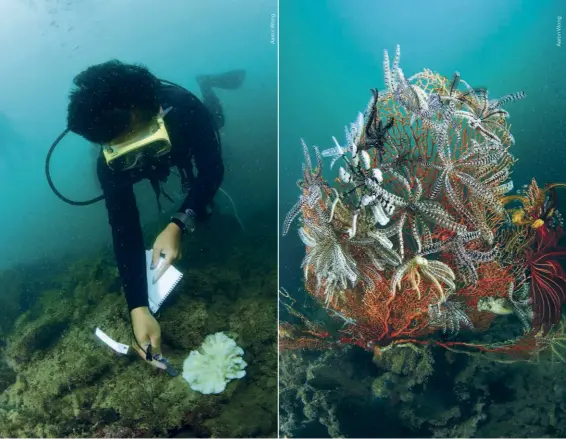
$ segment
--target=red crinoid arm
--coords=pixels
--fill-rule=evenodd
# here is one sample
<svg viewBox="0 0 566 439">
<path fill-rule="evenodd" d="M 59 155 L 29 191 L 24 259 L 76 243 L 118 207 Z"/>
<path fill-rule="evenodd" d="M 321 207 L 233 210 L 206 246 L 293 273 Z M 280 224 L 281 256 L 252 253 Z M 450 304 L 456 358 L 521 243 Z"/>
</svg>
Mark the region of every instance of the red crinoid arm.
<svg viewBox="0 0 566 439">
<path fill-rule="evenodd" d="M 562 305 L 565 301 L 566 281 L 563 270 L 556 261 L 549 261 L 541 263 L 534 263 L 531 267 L 531 293 L 533 301 L 534 320 L 532 325 L 536 328 L 542 328 L 545 332 L 560 319 Z"/>
<path fill-rule="evenodd" d="M 537 250 L 527 252 L 527 264 L 530 270 L 531 278 L 531 295 L 533 302 L 533 310 L 534 314 L 533 325 L 534 329 L 542 329 L 546 333 L 552 325 L 556 324 L 560 319 L 562 306 L 566 301 L 566 273 L 558 261 L 559 258 L 566 257 L 566 248 L 556 247 L 557 237 L 554 233 L 550 232 L 538 236 Z"/>
</svg>

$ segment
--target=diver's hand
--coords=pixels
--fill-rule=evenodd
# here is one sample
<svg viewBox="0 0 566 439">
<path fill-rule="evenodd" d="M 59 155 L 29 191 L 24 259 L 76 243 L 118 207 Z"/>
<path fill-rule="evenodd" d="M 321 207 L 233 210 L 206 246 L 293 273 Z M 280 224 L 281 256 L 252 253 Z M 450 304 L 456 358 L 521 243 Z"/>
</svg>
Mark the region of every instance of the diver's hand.
<svg viewBox="0 0 566 439">
<path fill-rule="evenodd" d="M 161 254 L 165 254 L 165 259 L 154 274 L 153 279 L 153 283 L 157 282 L 164 272 L 168 269 L 171 264 L 181 256 L 180 252 L 182 231 L 176 224 L 170 223 L 157 237 L 153 247 L 152 268 L 153 270 L 158 265 Z"/>
<path fill-rule="evenodd" d="M 148 307 L 139 307 L 131 310 L 130 314 L 134 333 L 137 343 L 134 340 L 133 347 L 145 361 L 146 359 L 146 352 L 149 346 L 151 346 L 151 354 L 153 358 L 149 363 L 155 367 L 162 369 L 166 369 L 166 365 L 156 360 L 161 358 L 161 332 L 160 325 L 150 312 Z"/>
</svg>

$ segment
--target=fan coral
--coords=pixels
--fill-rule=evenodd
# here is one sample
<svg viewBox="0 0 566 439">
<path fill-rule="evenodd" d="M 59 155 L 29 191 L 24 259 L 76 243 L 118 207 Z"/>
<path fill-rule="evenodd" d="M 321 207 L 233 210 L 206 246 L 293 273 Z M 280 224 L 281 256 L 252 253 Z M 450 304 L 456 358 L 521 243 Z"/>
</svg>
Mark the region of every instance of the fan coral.
<svg viewBox="0 0 566 439">
<path fill-rule="evenodd" d="M 489 98 L 487 89 L 470 86 L 457 71 L 449 78 L 426 69 L 407 78 L 400 65 L 401 50 L 398 45 L 392 63 L 384 50 L 384 90 L 372 89 L 369 104 L 346 129 L 346 142 L 342 145 L 333 137 L 334 146 L 317 153 L 317 168 L 313 171 L 307 148 L 303 141 L 305 160 L 301 198 L 288 215 L 282 231 L 286 234 L 293 218 L 301 214 L 304 222 L 298 233 L 307 248 L 303 266 L 307 292 L 325 307 L 331 320 L 339 319 L 343 324 L 339 330 L 317 330 L 313 345 L 329 347 L 332 341 L 376 349 L 401 343 L 436 343 L 445 347 L 459 345 L 471 347 L 470 343 L 440 341 L 435 334 L 439 332 L 456 336 L 463 330 L 484 332 L 498 315 L 517 314 L 526 330 L 550 327 L 560 321 L 560 308 L 566 298 L 566 276 L 555 259 L 566 255 L 566 250 L 557 247 L 562 221 L 555 204 L 548 195 L 555 184 L 541 191 L 534 181 L 525 194 L 507 195 L 514 187 L 510 175 L 516 159 L 509 151 L 515 142 L 507 122 L 509 115 L 502 106 L 526 98 L 525 92 L 508 94 L 498 99 Z M 525 339 L 490 347 L 475 345 L 479 349 L 492 352 L 521 352 L 536 345 Z M 324 157 L 331 158 L 330 169 L 340 162 L 337 174 L 327 180 L 322 169 Z M 524 205 L 514 211 L 507 206 L 517 200 Z M 303 347 L 308 337 L 301 335 Z"/>
</svg>

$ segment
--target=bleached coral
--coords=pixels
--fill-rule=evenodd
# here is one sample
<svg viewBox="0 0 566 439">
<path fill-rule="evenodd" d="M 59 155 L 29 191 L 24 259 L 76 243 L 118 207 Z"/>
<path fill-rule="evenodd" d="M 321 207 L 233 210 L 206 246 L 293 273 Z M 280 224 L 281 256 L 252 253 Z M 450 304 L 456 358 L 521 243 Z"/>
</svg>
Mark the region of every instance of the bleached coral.
<svg viewBox="0 0 566 439">
<path fill-rule="evenodd" d="M 228 382 L 234 379 L 239 379 L 245 376 L 245 368 L 247 364 L 242 357 L 244 351 L 237 345 L 235 341 L 221 332 L 206 336 L 204 341 L 199 350 L 191 351 L 189 355 L 185 360 L 183 364 L 183 377 L 192 389 L 205 394 L 217 394 L 224 391 Z"/>
</svg>

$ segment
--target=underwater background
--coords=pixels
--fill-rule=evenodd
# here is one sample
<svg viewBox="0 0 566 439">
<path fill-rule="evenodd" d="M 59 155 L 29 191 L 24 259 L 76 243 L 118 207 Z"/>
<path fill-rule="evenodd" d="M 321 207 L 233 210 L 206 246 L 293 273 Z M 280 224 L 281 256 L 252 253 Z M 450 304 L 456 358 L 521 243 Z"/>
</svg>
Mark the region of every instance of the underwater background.
<svg viewBox="0 0 566 439">
<path fill-rule="evenodd" d="M 276 208 L 276 152 L 271 146 L 276 139 L 277 119 L 277 48 L 271 43 L 270 26 L 271 16 L 277 5 L 276 0 L 252 0 L 245 9 L 241 0 L 186 1 L 168 0 L 157 3 L 147 0 L 139 1 L 6 0 L 1 3 L 0 33 L 3 43 L 0 49 L 5 66 L 3 76 L 6 85 L 2 91 L 0 105 L 0 179 L 2 186 L 10 189 L 3 192 L 1 202 L 11 213 L 0 218 L 0 236 L 4 242 L 11 236 L 26 236 L 0 261 L 0 267 L 37 258 L 44 258 L 96 248 L 109 237 L 104 203 L 78 208 L 64 204 L 53 195 L 45 180 L 44 161 L 49 146 L 65 128 L 68 97 L 73 77 L 88 66 L 115 58 L 125 62 L 145 64 L 158 77 L 172 81 L 198 94 L 196 74 L 217 73 L 236 68 L 246 68 L 247 76 L 243 87 L 236 92 L 218 91 L 226 113 L 226 128 L 222 137 L 226 171 L 223 186 L 235 200 L 242 222 L 259 211 Z M 73 201 L 89 199 L 100 194 L 94 164 L 98 150 L 76 135 L 67 135 L 55 150 L 51 163 L 51 172 L 56 188 Z M 137 193 L 143 222 L 155 212 L 155 198 L 144 182 Z M 230 205 L 220 192 L 216 200 L 219 208 L 231 211 Z"/>
<path fill-rule="evenodd" d="M 456 70 L 473 86 L 487 87 L 492 98 L 523 90 L 528 97 L 506 107 L 515 141 L 511 151 L 518 159 L 511 176 L 516 190 L 535 179 L 541 185 L 566 181 L 566 88 L 562 79 L 566 66 L 564 42 L 557 46 L 566 5 L 560 1 L 480 1 L 464 4 L 444 0 L 416 1 L 329 0 L 308 2 L 289 0 L 280 3 L 280 226 L 301 193 L 295 182 L 302 177 L 301 165 L 304 161 L 300 139 L 323 150 L 333 147 L 332 135 L 344 143 L 344 129 L 365 109 L 373 88 L 384 89 L 383 50 L 387 49 L 392 60 L 398 44 L 401 48 L 401 65 L 407 77 L 426 68 L 450 78 Z M 482 362 L 481 358 L 445 354 L 433 350 L 372 358 L 372 354 L 356 347 L 314 351 L 280 349 L 280 435 L 292 437 L 550 437 L 565 436 L 564 421 L 566 417 L 566 364 L 505 364 Z M 325 316 L 305 292 L 301 262 L 305 254 L 305 245 L 298 239 L 296 222 L 287 236 L 280 238 L 279 284 L 295 300 L 294 307 L 315 321 Z M 330 159 L 324 159 L 324 174 L 329 182 L 338 175 L 337 166 L 330 172 Z M 297 323 L 283 306 L 279 318 Z M 566 201 L 559 191 L 558 208 Z"/>
<path fill-rule="evenodd" d="M 274 437 L 277 426 L 276 278 L 277 242 L 277 45 L 272 35 L 277 9 L 277 0 L 152 1 L 148 0 L 3 0 L 0 5 L 0 50 L 4 85 L 0 94 L 0 174 L 1 194 L 0 243 L 4 254 L 0 266 L 0 437 L 194 437 L 199 436 Z M 113 255 L 106 209 L 103 202 L 84 207 L 66 205 L 53 194 L 45 179 L 45 156 L 54 139 L 65 129 L 67 105 L 73 77 L 88 66 L 110 60 L 145 64 L 157 77 L 173 81 L 199 95 L 195 75 L 241 68 L 247 72 L 243 86 L 235 91 L 218 91 L 227 120 L 221 134 L 226 174 L 221 188 L 233 198 L 237 213 L 224 193 L 219 192 L 214 200 L 216 211 L 211 220 L 183 242 L 183 259 L 175 264 L 185 275 L 157 316 L 161 326 L 164 355 L 179 369 L 190 351 L 198 348 L 207 335 L 223 330 L 243 348 L 247 376 L 231 382 L 221 395 L 202 395 L 190 389 L 180 374 L 175 380 L 143 363 L 131 348 L 129 356 L 117 356 L 93 336 L 97 325 L 115 340 L 130 343 L 129 319 Z M 79 201 L 94 198 L 102 193 L 94 171 L 98 149 L 71 133 L 56 148 L 51 159 L 51 175 L 58 190 L 68 198 Z M 164 214 L 158 216 L 154 193 L 147 181 L 138 183 L 135 188 L 147 248 L 167 223 L 170 213 L 178 206 L 163 200 Z M 179 195 L 179 179 L 172 175 L 164 189 L 171 195 Z"/>
</svg>

